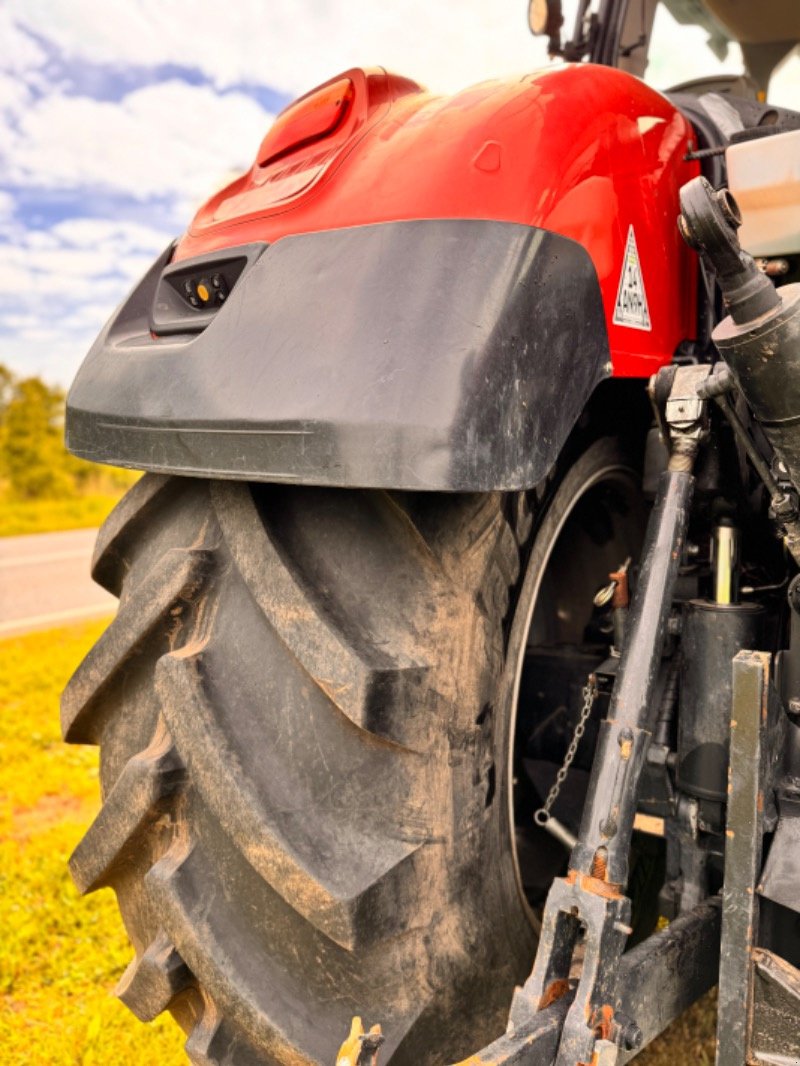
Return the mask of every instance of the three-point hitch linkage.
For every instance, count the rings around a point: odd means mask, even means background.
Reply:
[[[507,1033],[467,1061],[472,1066],[490,1062],[498,1066],[609,1066],[626,1060],[716,981],[720,918],[719,901],[706,901],[623,956],[631,928],[631,900],[624,894],[638,791],[658,708],[655,692],[678,573],[684,550],[694,483],[692,465],[708,429],[707,402],[697,396],[697,385],[708,376],[710,367],[667,368],[666,399],[662,412],[672,453],[649,521],[637,588],[629,611],[620,662],[607,716],[601,727],[586,805],[566,876],[553,882],[546,901],[539,947],[532,974],[513,998]],[[581,943],[580,974],[575,978],[574,955]],[[665,393],[663,378],[653,395]]]
[[[675,920],[626,953],[631,927],[631,901],[626,894],[629,855],[643,772],[658,746],[659,678],[663,687],[665,645],[683,628],[682,641],[690,641],[689,624],[675,615],[676,584],[684,555],[695,482],[692,469],[711,428],[710,405],[717,406],[770,496],[772,514],[787,550],[800,562],[800,516],[797,503],[800,457],[800,285],[778,292],[737,243],[737,207],[728,192],[714,192],[702,178],[682,190],[681,233],[716,273],[729,314],[713,335],[726,363],[667,367],[651,380],[650,394],[669,457],[650,518],[607,716],[601,725],[579,836],[558,835],[571,850],[567,875],[554,880],[545,903],[540,942],[532,973],[514,997],[506,1033],[465,1062],[475,1066],[618,1066],[628,1060],[719,979],[720,988],[717,1066],[800,1062],[800,974],[758,930],[761,897],[796,911],[800,866],[800,777],[786,753],[800,750],[800,578],[789,584],[790,648],[774,657],[745,647],[749,629],[735,620],[719,627],[717,655],[721,687],[699,686],[705,694],[693,711],[701,722],[714,712],[717,733],[726,733],[730,710],[730,765],[709,802],[726,834],[722,895],[709,897],[704,889],[704,853],[692,824],[699,800],[687,795],[676,798],[676,840],[691,876],[685,877]],[[754,442],[731,397],[739,390],[776,452],[771,466]],[[775,833],[766,866],[762,869],[764,834]],[[733,626],[737,633],[727,644],[721,635]],[[729,604],[723,588],[715,607]]]

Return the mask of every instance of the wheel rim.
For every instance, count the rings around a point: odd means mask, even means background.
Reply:
[[[598,629],[599,619],[591,600],[608,575],[630,554],[636,560],[643,533],[644,518],[638,478],[630,466],[619,460],[594,469],[570,487],[568,474],[556,492],[535,538],[527,573],[531,576],[517,611],[523,612],[523,633],[515,664],[508,741],[508,823],[515,879],[524,910],[535,929],[540,927],[536,894],[526,880],[524,846],[526,839],[538,839],[538,855],[545,846],[552,866],[561,849],[561,865],[565,867],[569,852],[543,831],[533,829],[532,794],[541,805],[547,790],[533,788],[524,777],[524,750],[530,739],[528,728],[532,717],[520,703],[530,686],[532,664],[538,653],[579,646],[590,631],[597,665],[611,651],[611,633]],[[569,710],[568,693],[555,712]],[[559,752],[553,763],[553,776],[563,756]],[[542,871],[548,884],[552,877]],[[562,727],[567,716],[561,712]],[[536,724],[542,726],[541,713]]]

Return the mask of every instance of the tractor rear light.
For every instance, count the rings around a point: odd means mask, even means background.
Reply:
[[[195,309],[209,309],[222,305],[229,293],[229,284],[224,274],[217,271],[208,276],[204,274],[187,277],[179,282],[177,278],[171,279],[174,286],[181,294],[188,304]],[[237,263],[235,271],[237,277],[240,270]]]
[[[259,167],[265,167],[290,153],[323,140],[335,132],[346,118],[355,94],[355,86],[351,78],[342,78],[313,92],[292,105],[278,117],[261,144],[257,157]]]
[[[386,73],[381,67],[370,70],[353,68],[312,91],[283,111],[266,134],[249,171],[220,191],[201,208],[192,223],[185,242],[178,248],[178,258],[184,258],[198,236],[214,228],[250,222],[278,211],[308,194],[339,166],[368,130],[384,118],[395,101],[404,95],[422,91],[415,83]],[[200,250],[206,246],[201,239]],[[232,231],[228,237],[237,238]]]
[[[232,291],[247,267],[256,261],[266,246],[262,241],[168,264],[163,269],[157,284],[150,315],[150,330],[157,336],[182,333],[197,333],[204,329],[228,300]]]

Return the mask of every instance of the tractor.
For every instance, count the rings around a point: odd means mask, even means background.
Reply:
[[[69,391],[65,438],[75,456],[145,472],[99,531],[92,576],[120,599],[117,616],[69,681],[61,706],[65,740],[100,746],[103,808],[69,862],[81,892],[112,886],[134,951],[116,994],[143,1022],[169,1010],[186,1033],[186,1055],[196,1066],[443,1066],[621,1066],[718,983],[718,1066],[800,1062],[800,113],[769,103],[772,76],[800,41],[800,4],[787,0],[532,0],[528,20],[553,59],[543,69],[441,97],[384,68],[350,69],[290,104],[267,131],[249,170],[211,198],[151,267],[103,328]]]

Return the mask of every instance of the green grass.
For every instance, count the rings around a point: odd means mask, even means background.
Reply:
[[[0,501],[0,536],[9,536],[95,527],[100,525],[121,496],[121,492],[113,493],[96,493],[55,500],[22,500],[4,499]]]
[[[91,1066],[157,1064],[161,1066],[184,1066],[183,1035],[169,1016],[144,1027],[110,994],[132,955],[110,889],[81,900],[73,886],[66,867],[68,856],[92,820],[98,806],[98,762],[95,748],[67,746],[61,742],[58,720],[58,695],[78,662],[103,630],[103,622],[70,629],[34,634],[0,643],[0,962],[0,1044],[6,1066]]]
[[[95,622],[78,627],[29,635],[0,643],[0,976],[0,1037],[4,1066],[186,1066],[182,1033],[168,1016],[143,1027],[110,993],[132,955],[110,890],[105,889],[81,901],[67,873],[67,858],[98,809],[98,764],[96,748],[63,745],[58,726],[58,696],[75,667],[106,625]],[[714,1062],[715,999],[708,995],[635,1060],[643,1066],[672,1066],[675,1062],[709,1066]]]

